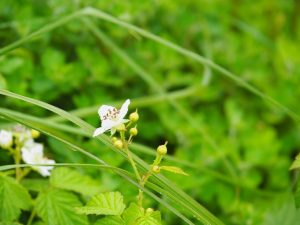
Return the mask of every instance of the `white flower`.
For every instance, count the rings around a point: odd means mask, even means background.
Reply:
[[[127,99],[122,106],[120,110],[119,110],[112,106],[104,105],[101,106],[98,111],[101,121],[101,127],[96,129],[93,135],[94,137],[99,135],[109,130],[111,130],[112,135],[116,132],[116,128],[121,124],[128,122],[128,120],[124,118],[128,111],[128,107],[130,103],[130,99]]]
[[[27,140],[32,138],[32,135],[30,130],[25,127],[21,125],[16,125],[13,129],[13,133],[14,135],[20,143],[25,142]]]
[[[0,146],[3,148],[9,148],[13,143],[13,136],[12,132],[4,130],[1,130],[0,133]]]
[[[30,139],[26,141],[21,149],[22,154],[22,158],[25,163],[30,164],[53,164],[56,162],[53,160],[51,160],[43,156],[43,145],[38,143],[36,143],[32,140],[34,139]],[[53,166],[32,166],[32,168],[38,172],[43,176],[50,176],[50,170],[54,169],[53,168]]]

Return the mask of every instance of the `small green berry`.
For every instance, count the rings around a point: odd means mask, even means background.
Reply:
[[[162,155],[166,155],[167,153],[167,149],[166,145],[161,145],[159,146],[158,146],[157,150],[158,154]]]
[[[116,140],[113,144],[116,148],[121,149],[123,148],[123,142],[120,140]]]
[[[159,173],[160,171],[160,167],[158,166],[154,166],[153,165],[152,170],[154,173]]]
[[[136,127],[134,127],[130,129],[130,135],[135,136],[138,134],[138,131]]]
[[[129,117],[129,118],[131,122],[135,122],[138,121],[139,117],[139,114],[136,112],[138,111],[131,113]]]

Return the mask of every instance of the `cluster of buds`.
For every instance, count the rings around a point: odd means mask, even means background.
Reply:
[[[33,140],[40,136],[40,132],[36,130],[32,129],[28,129],[20,125],[18,125],[9,130],[0,130],[0,147],[9,151],[13,155],[21,154],[22,159],[25,163],[30,164],[32,169],[38,172],[43,176],[49,176],[50,172],[53,168],[53,166],[34,166],[34,164],[54,164],[56,161],[44,157],[44,153],[43,150],[44,146],[42,144],[38,143]]]
[[[118,149],[123,149],[125,145],[130,144],[134,136],[137,136],[138,132],[137,126],[136,124],[139,118],[138,112],[136,111],[129,115],[129,120],[126,126],[125,125],[124,123],[121,124],[116,127],[117,132],[120,134],[120,138],[115,137],[112,137],[112,142],[114,146]],[[128,138],[128,140],[126,140],[126,135]]]

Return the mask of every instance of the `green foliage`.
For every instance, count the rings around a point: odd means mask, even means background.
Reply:
[[[27,190],[12,178],[4,175],[0,173],[0,221],[13,221],[17,219],[18,219],[22,209],[25,210],[29,210],[31,206],[31,198]]]
[[[161,188],[162,199],[179,211],[174,214],[160,205],[165,224],[184,224],[178,218],[180,211],[198,225],[198,217],[205,214],[206,207],[226,224],[234,225],[247,224],[263,224],[266,213],[270,211],[271,217],[265,224],[298,224],[297,211],[291,207],[295,204],[290,198],[276,210],[269,210],[279,196],[286,197],[286,190],[292,190],[299,167],[299,155],[292,165],[293,156],[300,152],[300,127],[277,107],[266,104],[250,92],[239,86],[241,79],[264,93],[261,97],[268,102],[269,96],[300,114],[299,64],[300,53],[299,1],[274,1],[264,0],[254,3],[250,1],[174,1],[170,0],[152,1],[117,1],[79,0],[67,5],[64,1],[50,0],[45,4],[33,0],[25,1],[0,1],[0,30],[1,48],[22,38],[39,28],[49,25],[40,35],[20,45],[0,53],[0,88],[47,102],[67,111],[76,110],[75,114],[94,126],[98,126],[97,110],[99,105],[113,102],[116,106],[124,98],[132,98],[132,110],[139,108],[140,118],[138,142],[154,147],[168,140],[170,157],[166,157],[166,164],[182,168],[190,176],[177,176],[171,173],[162,173],[204,206],[197,205],[170,183],[153,177],[153,187]],[[30,210],[28,198],[28,189],[34,198],[50,188],[58,188],[84,202],[86,198],[102,191],[120,191],[130,203],[135,199],[136,189],[111,173],[93,168],[77,169],[56,168],[49,181],[31,173],[19,183],[12,184],[13,169],[4,178],[0,177],[0,196],[5,198],[5,204],[0,200],[0,213],[26,224],[27,214],[18,217],[23,210]],[[50,122],[50,112],[23,102],[1,97],[1,106],[43,120],[36,123],[23,118],[30,125],[45,129],[51,135],[57,135],[61,140],[43,136],[40,140],[45,143],[47,154],[58,162],[95,163],[93,159],[82,155],[77,151],[70,151],[70,145],[62,144],[62,140],[86,150],[102,160],[123,169],[129,169],[124,157],[90,138],[91,130],[84,128],[71,132],[75,128],[61,118],[47,127],[44,123]],[[134,24],[183,47],[184,56],[144,37],[132,29],[124,29],[100,19],[92,18],[95,29],[78,18],[54,25],[50,23],[86,6],[91,6],[109,13],[118,19]],[[136,148],[132,144],[132,148],[144,161],[152,160],[153,150],[142,145]],[[199,65],[199,55],[184,51],[189,49],[206,57],[234,74],[223,72],[204,62]],[[106,216],[96,223],[121,224],[127,208],[120,217]],[[11,155],[1,149],[0,165],[12,164]],[[4,183],[8,192],[17,186],[23,198],[3,194]],[[299,207],[299,187],[295,194],[295,202]],[[146,205],[156,206],[157,202],[149,198]],[[0,124],[7,127],[7,120]],[[69,215],[76,215],[70,208]],[[62,129],[65,125],[72,129]],[[159,189],[152,193],[160,193]]]
[[[187,176],[188,174],[184,172],[181,168],[173,166],[161,166],[160,169],[163,170],[171,172],[177,174],[185,175]]]
[[[87,225],[88,223],[87,219],[85,215],[80,215],[75,213],[74,208],[82,205],[77,196],[72,193],[54,188],[52,188],[44,192],[41,192],[36,200],[36,204],[35,208],[36,208],[37,215],[41,217],[46,224],[51,225],[69,224],[70,225]]]
[[[124,211],[123,218],[125,222],[126,225],[132,224],[137,225],[160,225],[161,223],[161,217],[159,212],[157,211],[149,212],[145,212],[145,210],[140,208],[139,206],[134,203],[131,203],[129,207]]]
[[[124,212],[121,216],[107,216],[99,220],[94,224],[97,225],[161,225],[161,217],[159,212],[157,211],[147,212],[142,208],[141,208],[136,204],[135,203],[131,203],[130,205]]]
[[[293,162],[290,168],[291,170],[294,169],[300,169],[300,155],[299,153],[296,157],[296,158]]]
[[[96,194],[100,192],[101,188],[100,183],[88,176],[80,173],[75,170],[68,168],[60,167],[62,168],[58,168],[54,169],[51,175],[50,180],[50,184],[55,187],[67,190],[75,191],[84,195],[91,196]]]
[[[91,214],[102,215],[121,215],[123,212],[125,208],[125,204],[123,202],[123,196],[118,192],[107,192],[109,193],[104,193],[93,196],[91,200],[84,207],[76,208],[77,212],[81,214],[85,214],[87,215]]]
[[[97,221],[94,225],[125,225],[125,223],[123,219],[119,216],[107,216]]]

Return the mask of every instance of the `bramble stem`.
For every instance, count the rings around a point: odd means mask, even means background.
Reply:
[[[132,167],[133,167],[134,172],[139,182],[141,182],[141,180],[142,180],[137,168],[135,163],[132,157],[130,150],[129,150],[127,146],[125,149],[127,155]]]
[[[31,225],[34,218],[36,214],[36,213],[35,209],[33,209],[28,220],[27,224],[25,225]]]
[[[17,146],[14,150],[14,156],[15,164],[18,165],[20,164],[21,159],[20,148]],[[22,171],[20,167],[16,167],[16,180],[19,181],[20,181],[20,180],[22,176]]]

